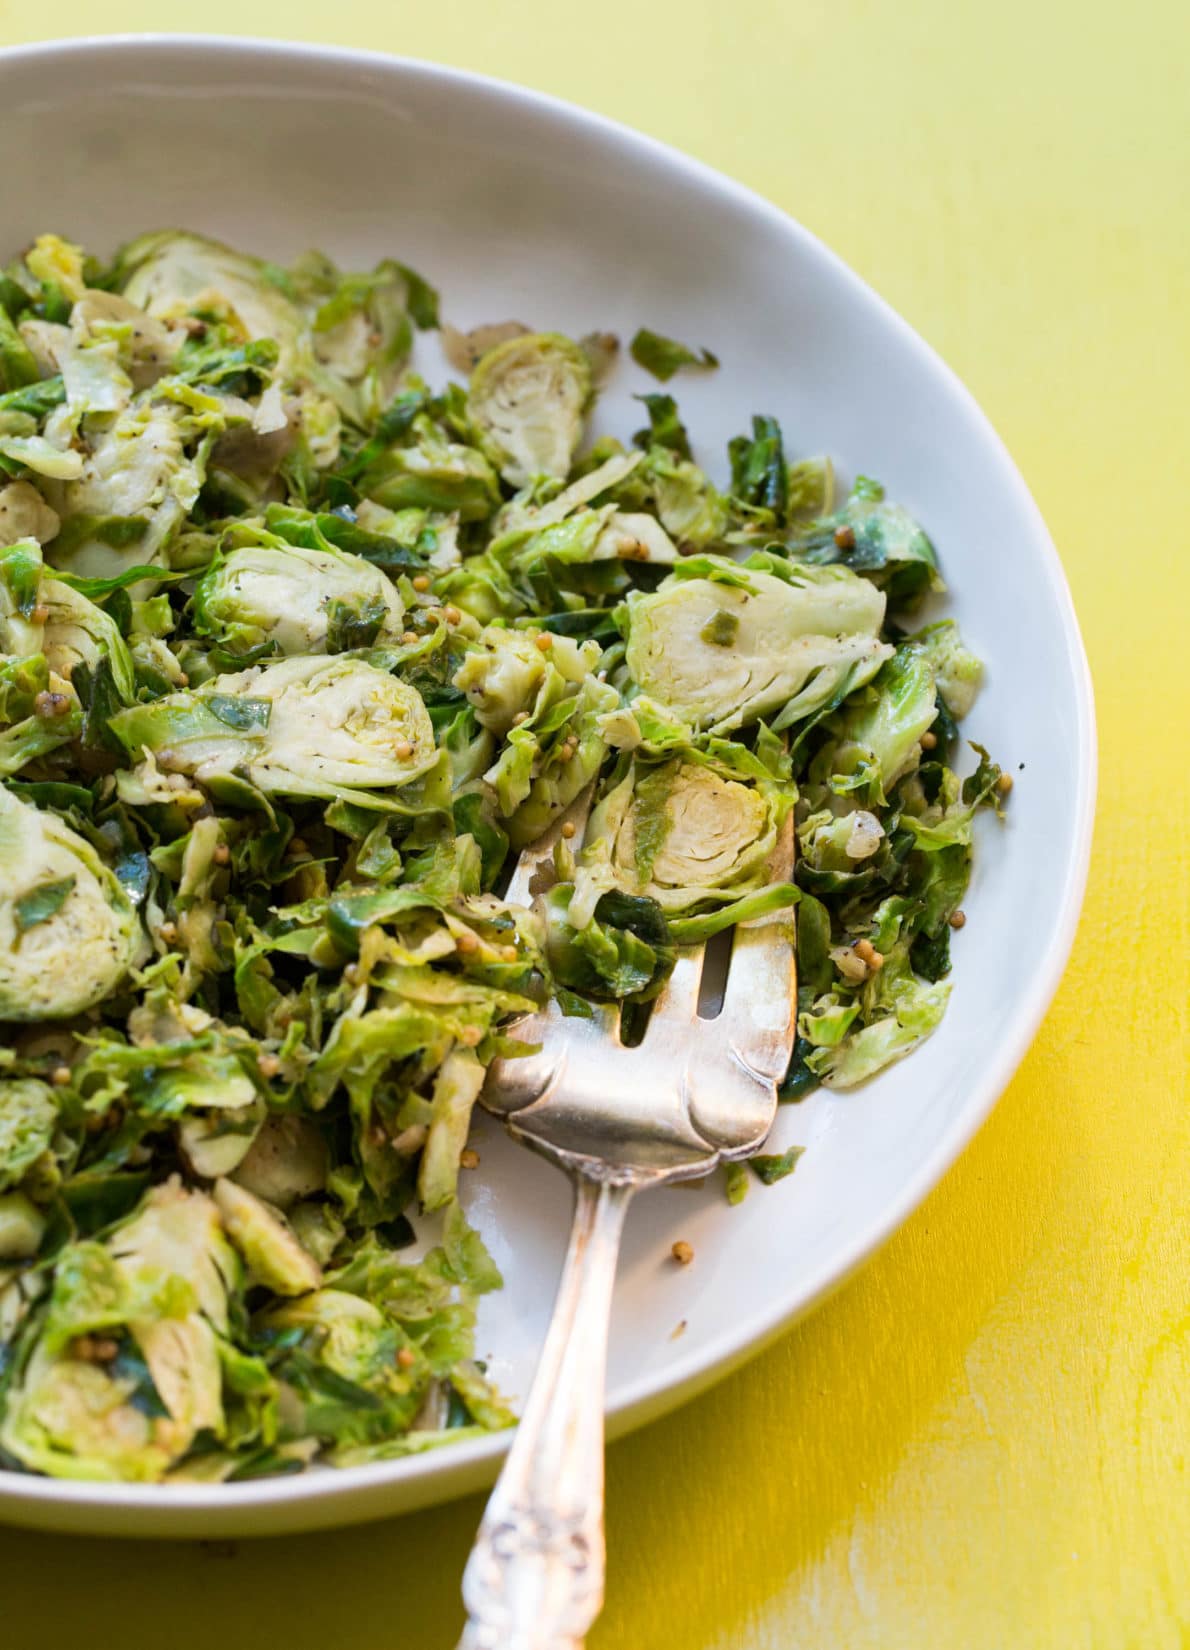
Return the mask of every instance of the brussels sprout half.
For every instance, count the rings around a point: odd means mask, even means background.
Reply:
[[[131,1217],[115,1229],[104,1245],[94,1241],[71,1244],[58,1256],[50,1298],[28,1360],[10,1392],[0,1434],[0,1444],[27,1467],[52,1476],[103,1481],[161,1479],[202,1430],[221,1435],[225,1424],[220,1336],[228,1331],[228,1292],[239,1287],[240,1269],[210,1198],[173,1180],[154,1188]]]
[[[49,1086],[34,1078],[0,1081],[0,1192],[19,1183],[27,1171],[49,1147],[58,1119],[58,1110]]]
[[[417,690],[359,657],[348,655],[328,659],[313,654],[214,678],[198,689],[132,707],[111,719],[110,729],[131,754],[154,753],[171,772],[193,775],[203,785],[242,776],[265,794],[338,798],[382,809],[387,802],[375,793],[407,784],[434,766],[438,758],[431,721]]]
[[[473,422],[482,431],[493,458],[505,480],[520,488],[539,476],[566,478],[583,435],[583,417],[593,392],[590,362],[580,346],[560,334],[543,333],[514,337],[490,350],[479,362],[472,378],[466,407]]]
[[[0,786],[0,1020],[28,1021],[67,1017],[88,1008],[112,991],[133,963],[142,937],[137,915],[123,888],[89,843],[54,814],[23,802]]]
[[[765,887],[780,828],[794,803],[790,787],[777,784],[738,746],[738,759],[716,759],[691,747],[663,762],[626,761],[622,775],[590,813],[569,919],[579,927],[592,915],[598,897],[609,888],[653,899],[668,918],[741,898]]]
[[[365,645],[399,635],[404,608],[396,588],[382,571],[355,555],[332,548],[315,549],[267,539],[262,533],[259,542],[241,544],[214,560],[194,590],[194,628],[241,653],[271,642],[285,655],[332,652],[330,641],[355,621]]]
[[[760,571],[742,572],[735,564],[708,556],[703,562],[724,577],[669,576],[655,593],[631,595],[626,609],[630,628],[625,660],[635,686],[697,725],[717,732],[734,729],[776,712],[781,726],[808,716],[828,703],[845,683],[851,689],[870,678],[893,649],[878,639],[886,602],[881,592],[849,570],[836,568],[797,568],[784,578]]]
[[[117,263],[124,298],[153,317],[172,318],[199,309],[231,311],[250,338],[274,340],[281,349],[283,360],[294,351],[305,321],[299,308],[264,274],[266,267],[261,261],[200,235],[168,230],[144,235],[121,249]]]

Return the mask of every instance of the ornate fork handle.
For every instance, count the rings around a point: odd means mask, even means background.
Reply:
[[[490,1499],[464,1576],[463,1594],[470,1618],[458,1650],[580,1650],[603,1601],[605,1566],[603,1523],[604,1477],[604,1393],[611,1298],[625,1212],[637,1184],[595,1180],[578,1173],[573,1228],[550,1327],[525,1410],[504,1467]]]

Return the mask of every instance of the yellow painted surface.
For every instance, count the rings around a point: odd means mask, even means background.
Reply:
[[[1090,889],[1074,960],[1038,1041],[989,1124],[940,1188],[866,1272],[774,1349],[704,1399],[611,1450],[609,1606],[591,1650],[1169,1650],[1190,1641],[1190,1517],[1187,1499],[1187,1096],[1190,527],[1190,11],[1185,0],[997,0],[603,0],[581,9],[555,0],[213,0],[187,8],[164,0],[61,0],[51,9],[0,0],[0,42],[75,32],[196,27],[358,44],[457,63],[543,87],[635,124],[721,167],[791,210],[863,273],[956,366],[1006,438],[1050,522],[1070,576],[1095,672],[1102,743],[1101,799]],[[475,1499],[382,1526],[217,1552],[0,1534],[4,1643],[238,1650],[451,1650],[458,1629],[457,1580],[480,1509]]]

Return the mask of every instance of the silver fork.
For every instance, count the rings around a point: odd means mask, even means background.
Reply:
[[[516,1028],[541,1050],[529,1056],[492,1064],[481,1099],[516,1138],[567,1170],[575,1184],[574,1220],[552,1319],[525,1409],[466,1567],[462,1589],[469,1620],[458,1650],[579,1650],[603,1603],[605,1572],[603,1520],[604,1388],[611,1297],[623,1224],[629,1201],[642,1189],[703,1176],[722,1160],[746,1157],[762,1144],[774,1121],[777,1087],[788,1065],[795,1031],[795,956],[789,912],[737,927],[719,1017],[698,1017],[705,949],[685,948],[652,1012],[641,1046],[628,1048],[619,1039],[619,1008],[608,1006],[591,1019],[564,1017],[554,1004]],[[579,835],[591,800],[586,794],[521,856],[505,898],[525,905],[552,884],[554,851],[568,820]],[[792,817],[771,866],[774,877],[789,877],[793,858]]]

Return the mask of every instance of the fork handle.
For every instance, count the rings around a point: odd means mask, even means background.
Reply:
[[[503,1469],[488,1505],[464,1574],[463,1593],[469,1620],[458,1650],[580,1650],[603,1604],[605,1565],[603,1522],[604,1480],[604,1394],[611,1299],[625,1213],[635,1187],[597,1181],[578,1174],[571,1236],[548,1334],[525,1409]]]

